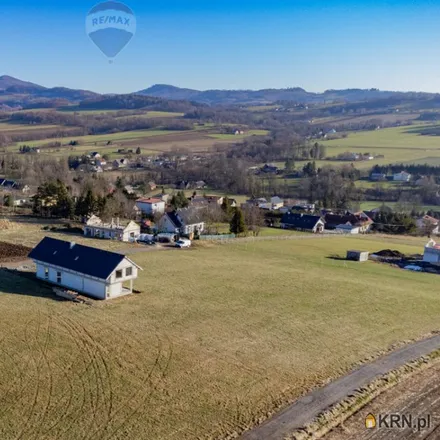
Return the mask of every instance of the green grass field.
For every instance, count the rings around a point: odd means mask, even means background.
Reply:
[[[328,259],[331,254],[345,255],[347,249],[356,248],[375,251],[388,247],[409,253],[421,253],[423,239],[366,236],[357,238],[327,238],[236,242],[230,245],[205,244],[187,251],[151,252],[132,256],[144,269],[135,286],[143,293],[105,303],[97,302],[91,307],[54,300],[48,291],[36,282],[2,271],[0,278],[0,365],[0,439],[112,439],[163,440],[216,439],[248,427],[279,405],[283,406],[308,390],[346,372],[361,360],[374,356],[394,343],[418,337],[440,328],[440,301],[437,276],[407,272],[372,262],[361,264]]]
[[[61,128],[61,126],[57,125],[42,125],[20,124],[15,124],[8,122],[1,122],[0,125],[0,132],[17,131],[32,131],[37,130],[52,129]]]
[[[354,133],[349,133],[347,138],[327,141],[322,142],[328,147],[327,156],[335,156],[346,151],[355,152],[368,152],[375,155],[384,155],[384,159],[376,159],[372,161],[356,162],[356,167],[360,169],[370,168],[376,164],[405,163],[431,163],[434,159],[436,163],[440,163],[440,137],[432,136],[423,136],[414,132],[415,129],[425,127],[420,125],[391,128],[374,131],[369,131]]]
[[[374,209],[379,208],[384,205],[390,208],[394,209],[398,203],[396,202],[391,202],[369,201],[365,201],[360,204],[362,210],[366,210],[366,211]],[[440,206],[434,205],[421,205],[421,206],[417,208],[424,211],[428,211],[430,210],[438,212],[440,211]]]

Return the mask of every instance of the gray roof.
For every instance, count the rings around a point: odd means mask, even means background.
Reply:
[[[86,246],[76,244],[47,237],[46,237],[29,253],[29,258],[87,275],[101,279],[107,279],[120,263],[126,258],[124,255]]]
[[[167,213],[169,218],[176,227],[176,228],[180,228],[187,225],[190,225],[204,222],[199,209],[189,207],[189,208],[180,209],[180,210]]]
[[[319,221],[323,219],[319,216],[317,216],[302,214],[298,214],[289,212],[283,215],[281,222],[282,224],[286,224],[294,227],[300,229],[313,230]]]

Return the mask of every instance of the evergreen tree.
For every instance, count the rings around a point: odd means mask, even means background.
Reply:
[[[295,163],[293,158],[288,158],[285,163],[285,168],[287,172],[292,172],[295,168]]]
[[[142,152],[140,147],[139,146],[136,150],[136,154],[139,155],[141,155]]]
[[[221,206],[222,209],[228,217],[231,214],[232,208],[230,199],[226,196],[225,196],[223,200],[223,202]]]
[[[236,208],[233,216],[230,223],[230,230],[232,233],[239,234],[246,232],[246,229],[244,216],[242,211],[238,208]]]

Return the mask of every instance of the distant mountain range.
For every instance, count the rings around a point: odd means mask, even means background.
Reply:
[[[201,91],[190,89],[180,88],[169,85],[155,85],[151,87],[137,92],[137,94],[168,99],[188,100],[212,105],[215,104],[226,105],[247,104],[267,104],[285,101],[308,104],[309,103],[353,102],[392,98],[401,98],[405,99],[418,98],[433,98],[435,94],[428,93],[406,92],[381,91],[377,89],[360,89],[328,90],[323,93],[318,93],[308,92],[301,88],[250,90],[213,90]]]
[[[72,89],[61,87],[47,88],[40,85],[18,79],[10,76],[5,75],[0,77],[0,109],[3,105],[4,108],[27,107],[33,108],[38,107],[56,107],[61,105],[65,105],[99,97],[99,94],[89,91]]]
[[[431,93],[381,91],[377,89],[360,89],[328,90],[322,93],[313,93],[300,88],[251,90],[210,90],[202,91],[177,87],[170,85],[159,84],[131,94],[171,100],[186,101],[211,105],[250,105],[292,102],[304,104],[319,103],[331,103],[338,102],[345,103],[391,99],[400,100],[430,99],[439,97],[440,95]],[[63,105],[77,104],[81,102],[92,100],[95,104],[101,100],[107,103],[112,95],[102,95],[89,91],[72,89],[61,87],[49,88],[5,75],[0,77],[0,109],[17,108],[59,107]],[[125,100],[117,100],[120,106]]]

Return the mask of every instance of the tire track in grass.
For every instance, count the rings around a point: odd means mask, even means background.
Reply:
[[[69,382],[71,393],[68,402],[67,408],[57,421],[47,430],[47,434],[60,425],[63,419],[70,415],[72,415],[71,421],[67,425],[57,437],[58,438],[65,438],[64,434],[70,431],[73,426],[79,418],[72,417],[77,413],[80,417],[84,412],[84,408],[87,400],[87,394],[90,395],[90,380],[89,383],[89,393],[87,391],[87,387],[86,380],[84,380],[83,374],[77,372],[76,364],[74,363],[70,365],[69,372],[67,372],[63,369],[63,373]],[[74,390],[71,374],[73,374],[78,378],[82,391],[82,400],[79,408],[73,412],[69,410],[72,406],[74,396],[76,397]],[[66,332],[78,349],[79,353],[84,354],[83,346],[78,343],[77,339],[71,336],[71,331],[65,324],[64,319],[58,317],[56,318],[60,325]],[[84,371],[86,371],[88,367],[87,361],[83,356],[79,356],[75,359],[81,361],[84,367]]]
[[[63,383],[67,383],[69,386],[69,394],[67,399],[67,403],[63,406],[63,399],[59,400],[60,406],[65,409],[59,417],[58,417],[56,421],[45,430],[45,434],[47,435],[59,425],[62,421],[69,414],[72,407],[73,399],[75,393],[74,392],[71,376],[67,373],[63,367],[55,363],[55,368],[62,373],[63,377]],[[85,401],[83,398],[83,406]],[[84,398],[84,391],[83,396]]]
[[[81,354],[86,354],[88,362],[85,360],[85,368],[84,375],[86,376],[88,383],[88,391],[91,410],[92,419],[88,428],[87,432],[94,428],[92,427],[97,425],[97,417],[100,398],[100,383],[102,380],[97,363],[96,355],[90,347],[86,337],[85,339],[82,333],[73,320],[63,316],[63,323],[64,325],[75,342]],[[89,368],[91,367],[93,378],[88,374]],[[72,428],[73,422],[68,431],[64,431],[63,436]]]
[[[165,378],[170,366],[173,355],[172,344],[169,338],[165,336],[168,341],[169,349],[169,353],[165,360],[166,361],[165,366],[161,369],[161,361],[163,353],[163,344],[156,330],[156,337],[158,341],[156,358],[154,363],[147,375],[142,382],[142,385],[139,390],[128,400],[135,400],[141,392],[149,383],[148,392],[141,396],[141,401],[122,422],[113,429],[107,437],[103,439],[113,440],[120,431],[128,426],[138,414],[141,409],[152,395],[154,391],[156,391],[161,381]],[[160,370],[161,377],[153,387],[152,377],[156,370]],[[120,407],[123,408],[124,404]]]
[[[24,341],[29,351],[32,362],[34,366],[34,371],[36,375],[36,379],[33,380],[36,384],[32,402],[28,411],[28,415],[25,419],[21,426],[21,430],[15,439],[19,440],[22,439],[32,421],[35,410],[36,409],[40,392],[41,378],[40,371],[40,366],[33,353],[33,348],[29,342],[28,330],[30,326],[29,327],[29,323],[34,321],[33,319],[26,324],[24,335]],[[35,335],[35,339],[40,338],[40,330],[41,324],[38,319]],[[23,396],[24,386],[23,388],[21,396]]]
[[[102,388],[101,389],[103,397],[102,406],[104,407],[106,414],[106,421],[103,423],[106,428],[109,425],[112,418],[113,404],[113,387],[111,375],[111,369],[107,361],[105,353],[99,343],[95,341],[92,335],[85,326],[78,323],[78,330],[86,335],[85,339],[96,355],[98,370],[105,373],[100,375]],[[97,427],[97,432],[101,428]]]
[[[28,359],[24,368],[21,367],[19,362],[17,362],[15,358],[6,350],[2,348],[3,342],[6,338],[4,337],[0,343],[0,352],[10,359],[13,366],[14,370],[18,372],[18,378],[14,378],[14,379],[10,381],[9,385],[4,394],[0,396],[0,404],[6,402],[9,396],[14,388],[19,381],[20,384],[19,389],[22,390],[23,388],[24,376],[24,372],[27,368],[29,363],[29,359]],[[6,413],[5,408],[3,405],[3,413]],[[3,375],[0,377],[4,377]],[[6,409],[7,411],[7,406]]]
[[[51,336],[52,319],[49,315],[47,328],[46,335],[43,347],[39,346],[41,349],[41,356],[39,360],[39,366],[44,362],[46,368],[47,374],[49,381],[49,395],[43,409],[42,414],[38,417],[39,422],[37,427],[35,431],[35,440],[39,440],[41,431],[48,415],[53,395],[53,371],[52,373],[53,366],[49,360],[47,354],[48,349]]]

